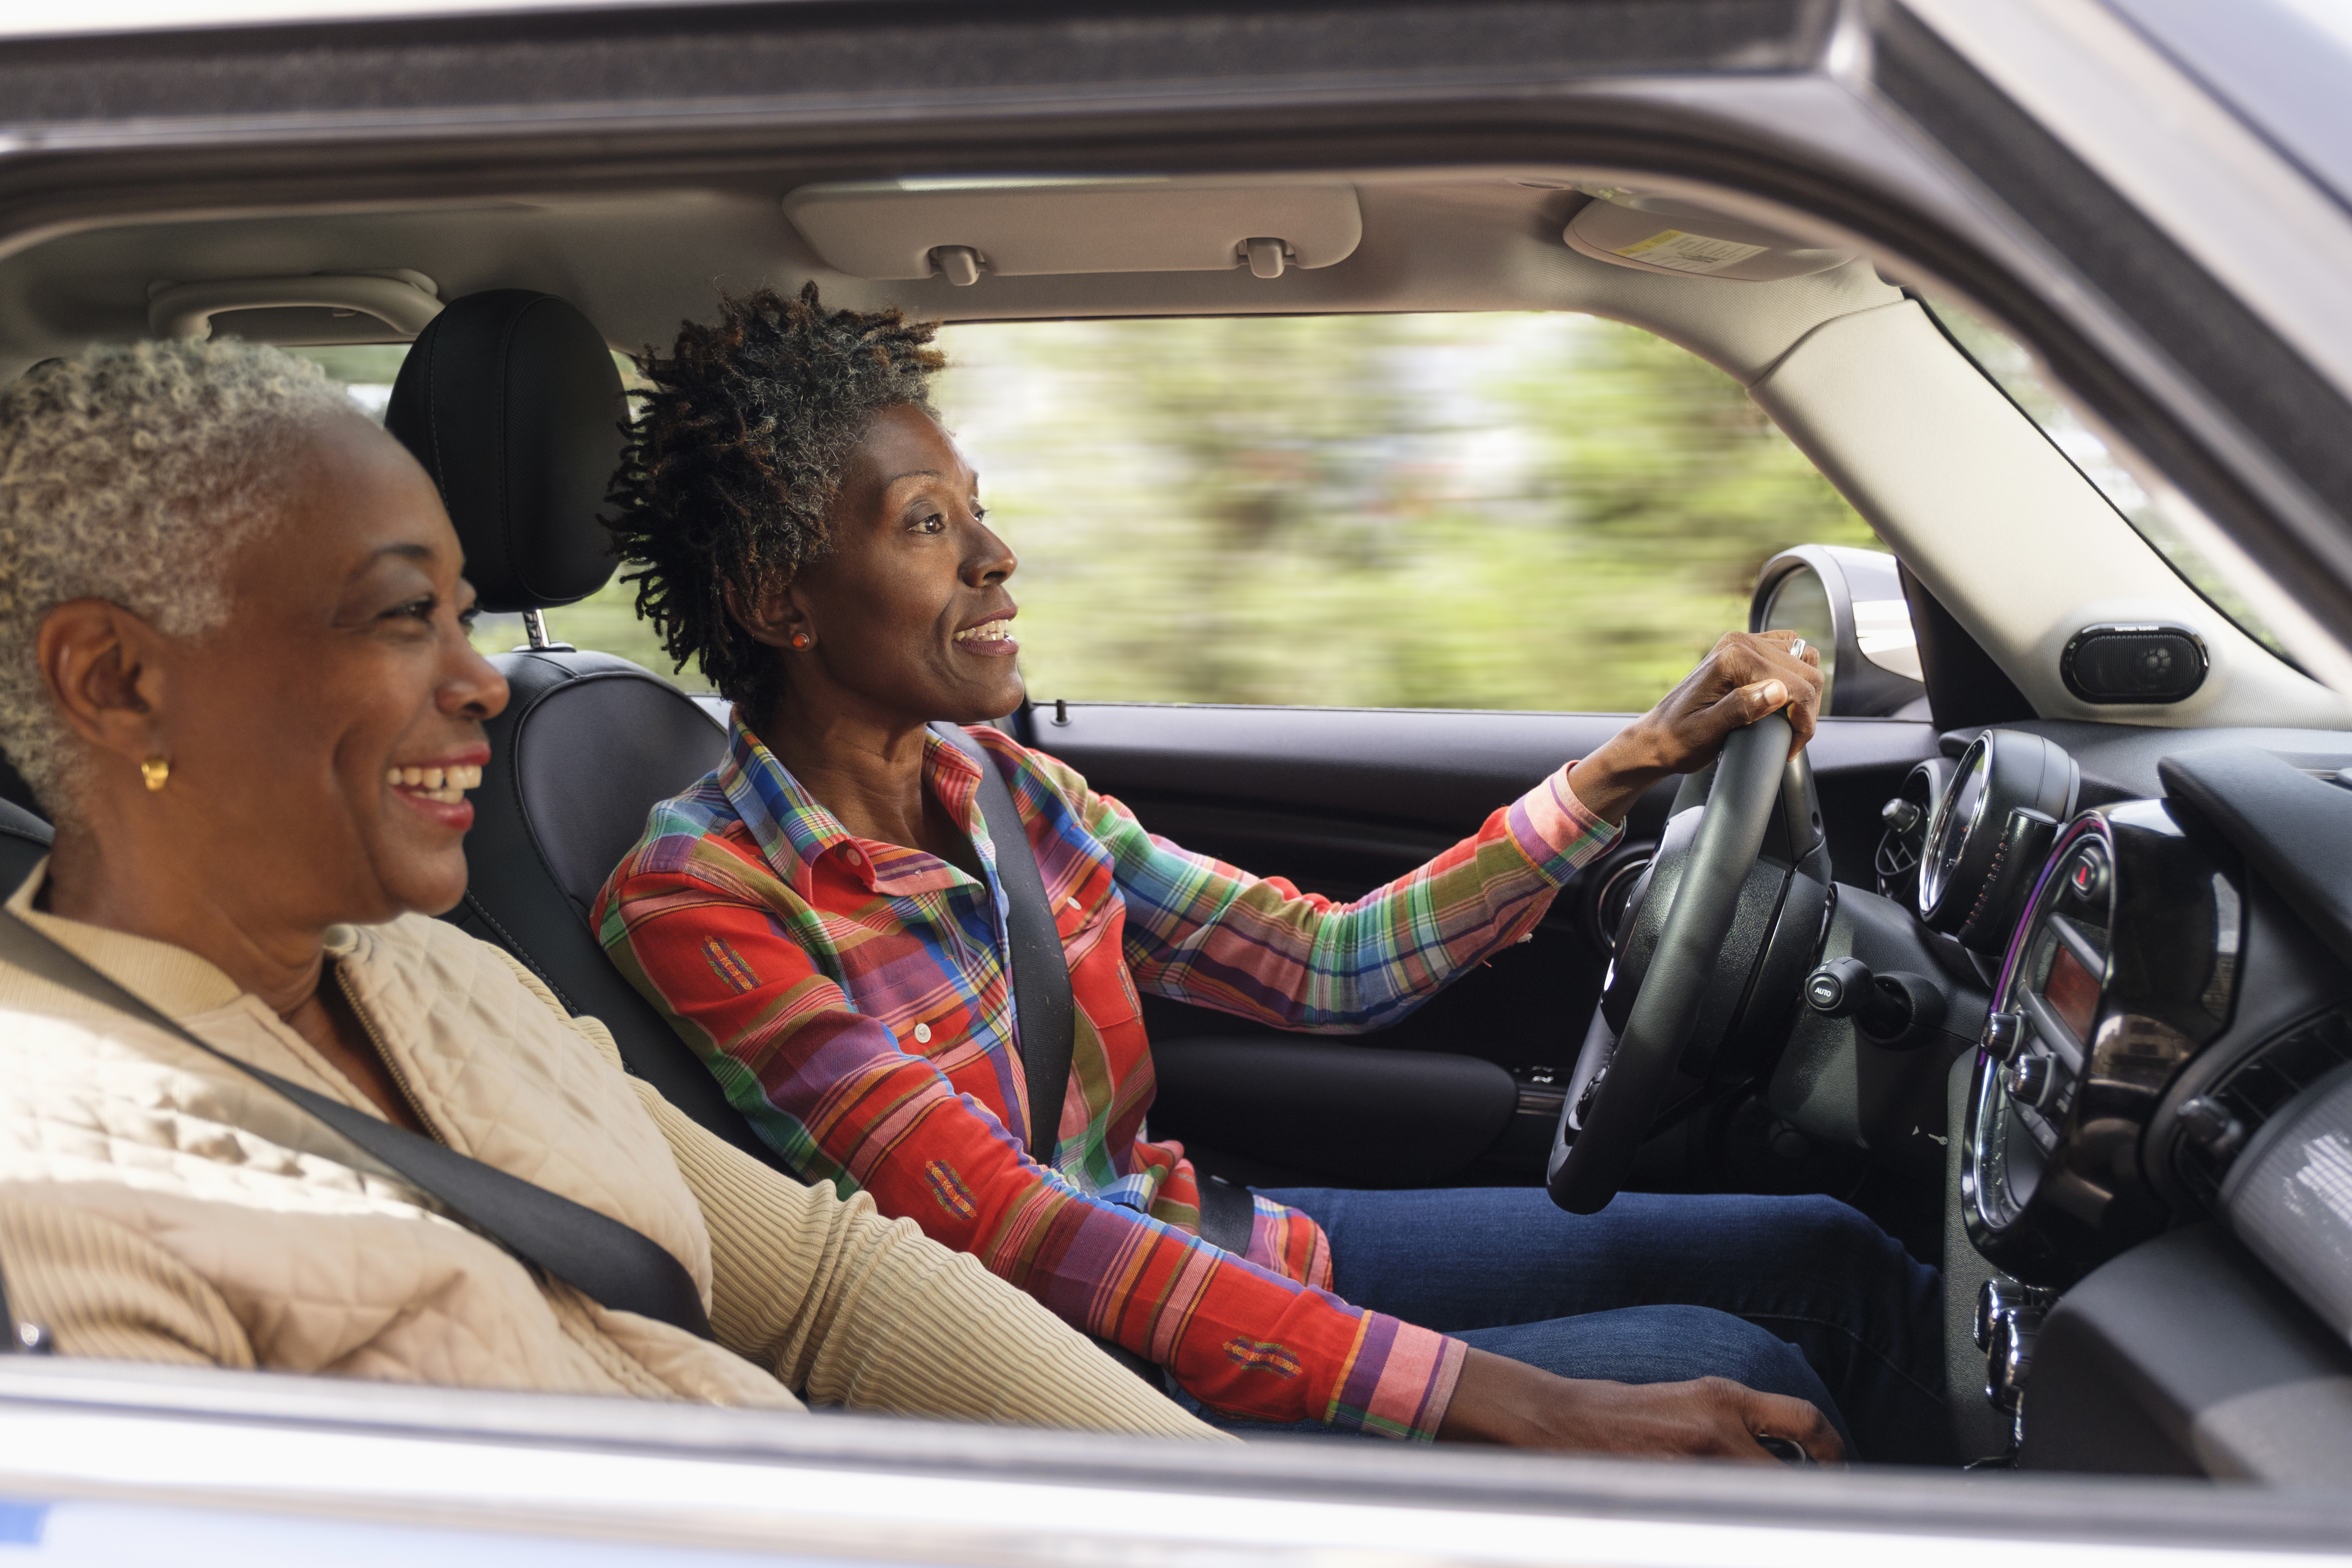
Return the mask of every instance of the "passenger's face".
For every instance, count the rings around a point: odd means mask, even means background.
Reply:
[[[819,691],[837,691],[883,712],[919,723],[940,719],[969,723],[1004,714],[1019,705],[1023,693],[1009,621],[1018,611],[1004,584],[1018,565],[1014,555],[983,521],[976,476],[953,442],[928,415],[904,405],[878,415],[854,455],[831,515],[834,548],[793,584],[790,596],[814,640],[807,650],[779,649],[803,700]]]
[[[195,817],[231,874],[277,917],[305,925],[379,921],[407,911],[441,912],[461,898],[468,877],[461,841],[474,813],[462,793],[489,756],[483,722],[506,705],[506,682],[470,646],[461,621],[475,595],[460,575],[460,547],[431,481],[398,443],[356,416],[322,426],[303,450],[281,519],[239,550],[229,565],[229,625],[173,660],[164,733],[173,763],[166,795]]]

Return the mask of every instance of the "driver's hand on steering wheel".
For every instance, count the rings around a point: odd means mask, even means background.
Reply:
[[[1794,731],[1791,755],[1810,741],[1815,730],[1822,688],[1818,650],[1789,631],[1726,634],[1701,664],[1652,709],[1574,766],[1569,784],[1583,805],[1610,824],[1620,823],[1643,792],[1668,776],[1696,771],[1716,759],[1728,734],[1783,708]]]
[[[1727,1379],[1710,1377],[1690,1382],[1645,1384],[1562,1378],[1525,1363],[1472,1348],[1437,1435],[1440,1441],[1484,1442],[1660,1458],[1716,1458],[1762,1463],[1783,1462],[1757,1440],[1763,1435],[1796,1443],[1818,1464],[1839,1464],[1845,1457],[1841,1440],[1826,1416],[1807,1400],[1756,1391]]]

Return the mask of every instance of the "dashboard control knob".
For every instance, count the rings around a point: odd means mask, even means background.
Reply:
[[[1923,807],[1916,803],[1898,796],[1886,801],[1882,808],[1882,819],[1896,835],[1907,835],[1918,826],[1924,815]]]
[[[1832,959],[1804,979],[1804,1003],[1827,1018],[1852,1018],[1854,1027],[1885,1047],[1906,1047],[1929,1027],[1943,1022],[1943,996],[1921,975],[1874,975],[1861,959]]]
[[[1857,960],[1849,957],[1827,961],[1809,975],[1804,984],[1804,994],[1808,1004],[1816,1010],[1831,1016],[1844,1016],[1850,995],[1861,985],[1867,984],[1871,976],[1868,967]]]
[[[2217,1164],[2226,1164],[2242,1150],[2247,1135],[2244,1124],[2219,1100],[2200,1095],[2181,1103],[2175,1116],[2184,1136],[2215,1161]]]
[[[1994,1012],[1989,1015],[1980,1041],[1982,1048],[1997,1061],[2006,1063],[2015,1055],[2022,1039],[2025,1021],[2021,1013],[2013,1012]]]
[[[2018,1058],[2008,1065],[2003,1076],[2004,1084],[2013,1100],[2036,1110],[2043,1108],[2053,1084],[2052,1063],[2048,1057],[2036,1054],[2028,1054]]]

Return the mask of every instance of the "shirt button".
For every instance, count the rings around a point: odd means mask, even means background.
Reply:
[[[864,858],[860,851],[852,847],[845,850],[844,857],[850,863],[854,865],[862,864]]]
[[[932,1031],[927,1023],[919,1023],[914,1026],[913,1035],[918,1043],[929,1043],[931,1037]]]
[[[1072,910],[1078,910],[1081,907],[1079,901],[1074,898],[1066,900],[1066,907]]]

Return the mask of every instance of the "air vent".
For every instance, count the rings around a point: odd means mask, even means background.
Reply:
[[[1916,765],[1896,793],[1881,810],[1886,827],[1877,847],[1874,866],[1877,892],[1909,908],[1916,907],[1918,868],[1930,820],[1954,767],[1948,759],[1937,758]]]
[[[2236,1124],[2227,1140],[2178,1138],[2173,1150],[2174,1167],[2186,1185],[2210,1205],[2214,1205],[2231,1162],[2264,1122],[2314,1083],[2352,1060],[2352,1016],[2341,1009],[2319,1016],[2257,1048],[2230,1070],[2202,1098],[2221,1106]]]
[[[1653,841],[1622,843],[1579,876],[1578,883],[1584,890],[1581,924],[1587,940],[1603,961],[1613,957],[1622,919],[1643,873],[1647,870],[1658,847]]]

